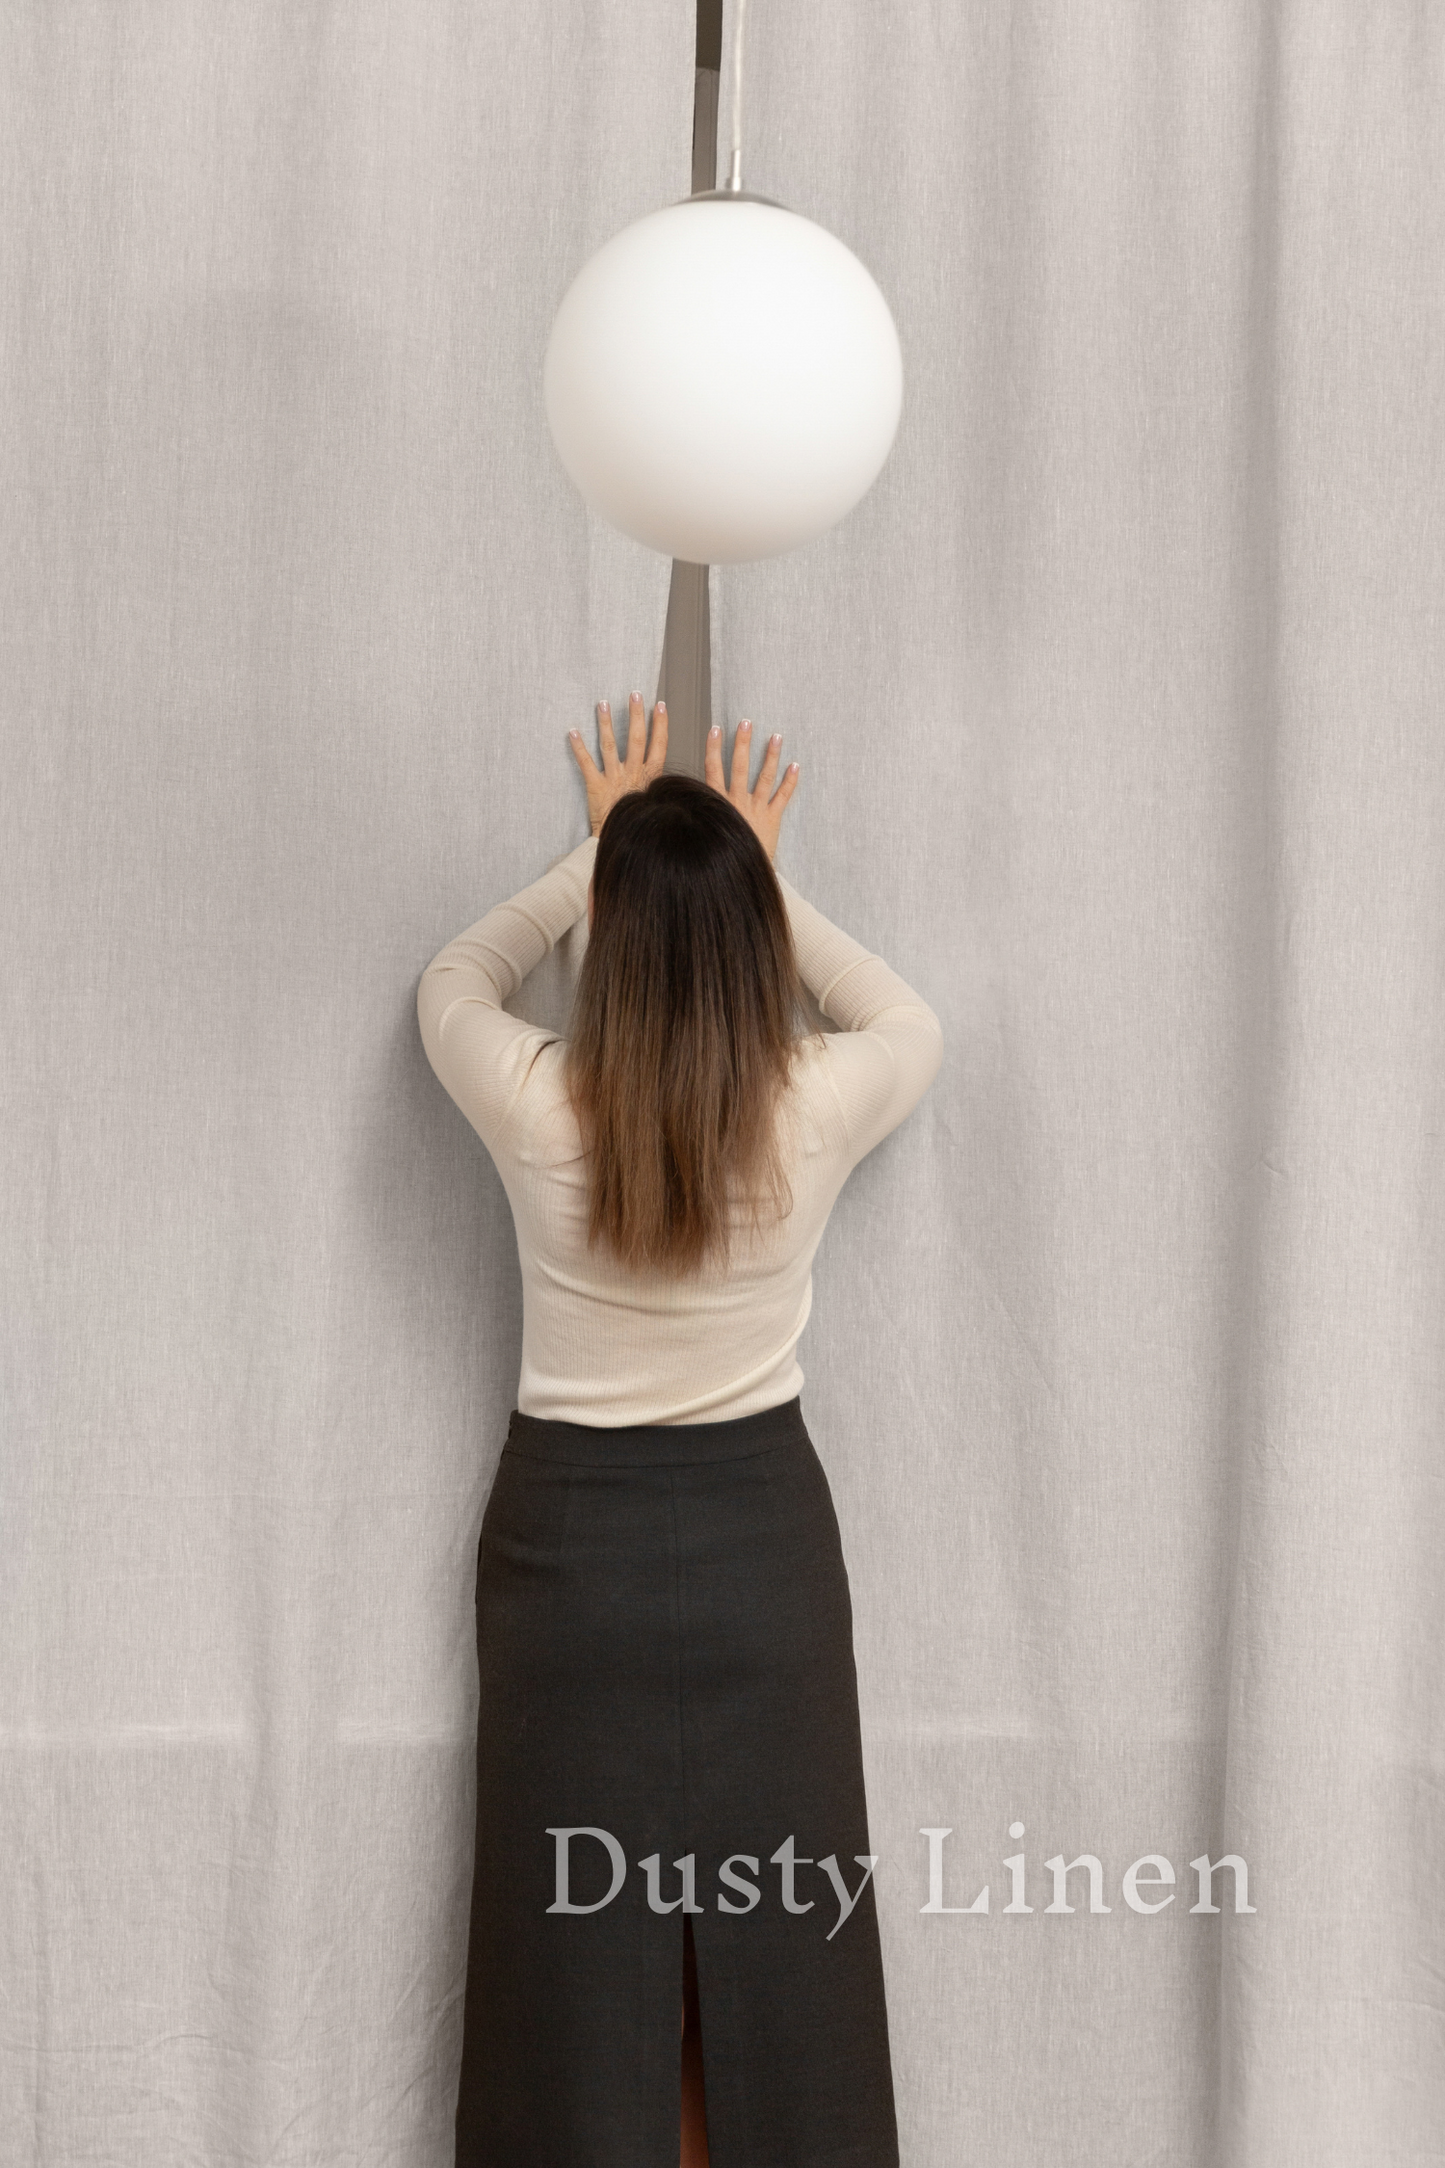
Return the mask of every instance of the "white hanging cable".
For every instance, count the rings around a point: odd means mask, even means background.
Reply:
[[[735,0],[736,10],[734,41],[733,92],[731,126],[732,135],[730,168],[727,186],[730,192],[741,192],[741,99],[743,31],[747,0]]]

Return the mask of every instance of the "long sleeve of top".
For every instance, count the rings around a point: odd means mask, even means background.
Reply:
[[[823,916],[779,876],[779,882],[788,910],[800,975],[825,1016],[843,1029],[826,1040],[827,1072],[838,1096],[848,1135],[849,1168],[855,1165],[913,1109],[935,1077],[941,1062],[942,1038],[938,1017],[894,970]]]
[[[556,1036],[513,1017],[501,1006],[583,915],[597,842],[590,837],[543,876],[449,942],[423,973],[418,990],[418,1020],[425,1050],[437,1077],[496,1158],[496,1141],[540,1051]]]
[[[423,1045],[439,1080],[486,1145],[506,1187],[515,1222],[524,1293],[523,1351],[517,1403],[523,1413],[599,1426],[717,1421],[793,1399],[804,1383],[796,1349],[811,1307],[813,1258],[833,1203],[851,1168],[913,1110],[942,1061],[942,1034],[934,1012],[889,966],[831,923],[781,879],[801,976],[826,1017],[842,1029],[800,1040],[779,1121],[793,1206],[786,1216],[754,1228],[740,1206],[727,1260],[687,1275],[634,1275],[588,1238],[586,1169],[577,1124],[563,1080],[564,1041],[507,1013],[502,1004],[584,913],[596,842],[591,839],[447,944],[422,974],[416,1003]]]

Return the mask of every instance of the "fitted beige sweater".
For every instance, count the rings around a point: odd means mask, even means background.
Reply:
[[[813,1258],[833,1204],[850,1170],[914,1108],[937,1073],[943,1043],[937,1017],[899,976],[781,882],[801,976],[827,1018],[844,1028],[801,1040],[779,1116],[793,1209],[755,1231],[746,1205],[734,1208],[730,1259],[692,1274],[640,1276],[622,1267],[602,1242],[589,1250],[586,1170],[579,1133],[562,1078],[564,1040],[508,1014],[501,1005],[585,911],[596,841],[590,838],[551,870],[446,944],[421,976],[417,1004],[422,1040],[438,1078],[486,1145],[500,1173],[513,1211],[523,1282],[524,1326],[517,1408],[529,1415],[597,1426],[698,1423],[746,1415],[791,1400],[804,1383],[796,1349],[811,1308]]]

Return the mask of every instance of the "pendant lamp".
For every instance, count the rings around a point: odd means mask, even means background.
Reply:
[[[901,411],[903,362],[889,305],[866,268],[842,242],[812,221],[740,185],[740,85],[743,0],[739,0],[735,40],[732,163],[727,187],[693,195],[628,225],[590,258],[568,288],[554,321],[543,370],[544,403],[556,451],[591,510],[627,535],[670,557],[699,565],[772,557],[821,535],[855,506],[876,479],[892,446]]]

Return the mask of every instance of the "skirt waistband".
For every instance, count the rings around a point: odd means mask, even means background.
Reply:
[[[529,1416],[513,1410],[504,1451],[534,1459],[587,1465],[679,1465],[738,1459],[792,1444],[811,1444],[802,1416],[800,1398],[744,1416],[708,1423],[603,1427]]]

